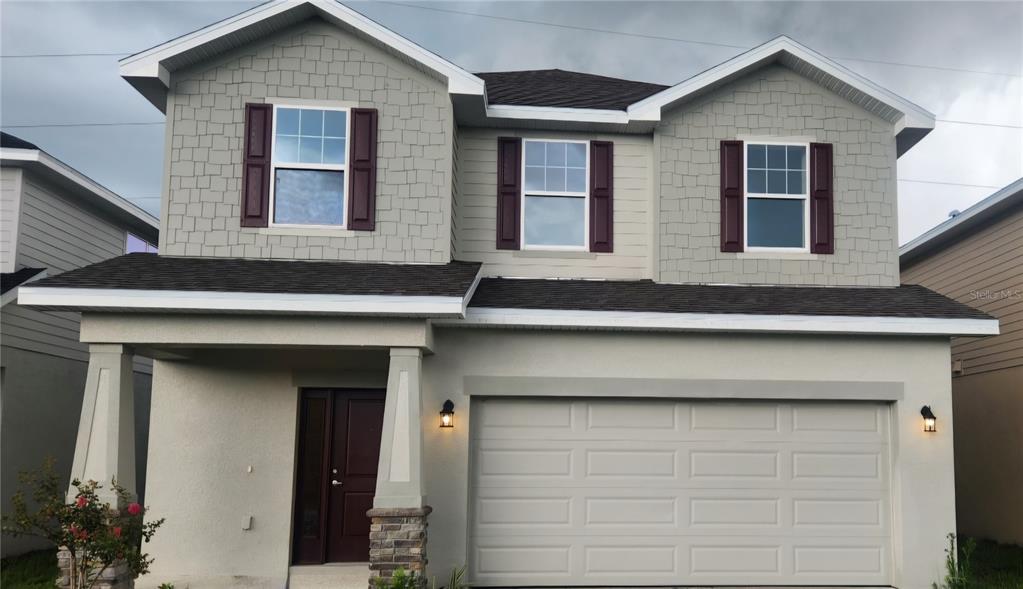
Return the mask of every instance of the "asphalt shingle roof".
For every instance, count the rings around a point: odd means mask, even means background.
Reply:
[[[46,269],[44,268],[37,268],[25,267],[11,273],[4,273],[0,274],[0,294],[3,294],[24,283]]]
[[[991,319],[987,314],[918,285],[881,288],[839,287],[686,285],[682,284],[660,284],[648,280],[619,281],[518,279],[487,278],[481,281],[470,303],[470,307],[556,310],[774,315],[850,316],[938,318]]]
[[[556,69],[481,73],[475,74],[486,82],[487,101],[492,104],[618,110],[624,110],[631,104],[664,90],[669,86]]]
[[[440,296],[463,297],[476,278],[480,263],[454,262],[442,265],[412,264],[395,264],[327,261],[323,262],[258,260],[229,258],[182,258],[143,253],[132,253],[34,282],[33,287],[45,287],[138,290],[169,290],[215,292],[243,292],[309,294]]]
[[[0,132],[0,147],[7,148],[39,150],[39,149],[36,145],[8,133],[4,132]]]

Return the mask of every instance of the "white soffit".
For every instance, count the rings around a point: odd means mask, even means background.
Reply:
[[[457,327],[487,327],[621,331],[668,331],[833,334],[868,335],[966,336],[998,335],[1000,323],[995,319],[974,319],[844,316],[727,314],[723,313],[680,313],[478,308],[469,308],[463,319],[436,320],[434,324]]]
[[[170,72],[198,63],[235,48],[260,39],[316,15],[333,24],[375,42],[410,64],[433,71],[447,80],[449,93],[484,96],[484,81],[478,77],[334,0],[272,0],[246,11],[119,61],[120,75],[131,83],[157,107],[164,111]]]
[[[132,220],[141,226],[150,228],[154,232],[159,231],[159,221],[149,213],[57,159],[38,149],[0,148],[0,162],[5,166],[19,167],[34,170],[56,184],[72,188],[80,194],[94,200],[91,204],[114,211],[121,216]],[[155,233],[147,237],[154,237]]]

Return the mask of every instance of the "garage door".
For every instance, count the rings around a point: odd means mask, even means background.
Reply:
[[[748,585],[753,584],[888,585],[892,553],[887,405],[849,402],[740,402],[601,399],[515,399],[474,400],[472,444],[470,571],[474,584],[497,586],[579,585]]]

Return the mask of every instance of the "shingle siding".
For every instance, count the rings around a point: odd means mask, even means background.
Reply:
[[[658,212],[658,278],[663,282],[888,286],[898,285],[896,194],[896,149],[892,126],[783,66],[769,66],[737,81],[723,89],[666,114],[658,129],[660,184],[660,204]],[[806,255],[794,260],[721,252],[719,233],[719,142],[724,139],[747,139],[751,137],[798,137],[834,144],[835,253],[831,255]]]
[[[483,273],[488,276],[636,279],[651,277],[650,257],[653,235],[651,220],[652,196],[652,142],[650,136],[463,128],[458,130],[456,162],[457,206],[455,210],[455,255],[457,259],[484,262]],[[496,249],[497,140],[498,136],[519,136],[528,138],[606,140],[614,142],[614,252],[606,254],[500,250]]]
[[[16,271],[16,258],[18,229],[20,213],[21,189],[23,173],[20,168],[5,167],[0,170],[0,272],[9,273]]]
[[[450,208],[453,113],[445,83],[321,21],[311,20],[261,43],[251,45],[221,60],[173,77],[169,108],[171,143],[169,158],[169,199],[164,220],[161,253],[173,255],[322,260],[353,260],[444,263],[450,260]],[[379,115],[376,229],[370,233],[361,231],[240,227],[242,141],[245,103],[270,101],[378,108]]]

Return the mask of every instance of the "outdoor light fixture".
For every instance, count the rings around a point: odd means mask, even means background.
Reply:
[[[923,406],[920,412],[924,421],[924,432],[936,432],[936,417],[929,406]]]
[[[453,428],[454,412],[454,403],[449,399],[444,402],[442,409],[440,412],[440,427],[445,428]]]

